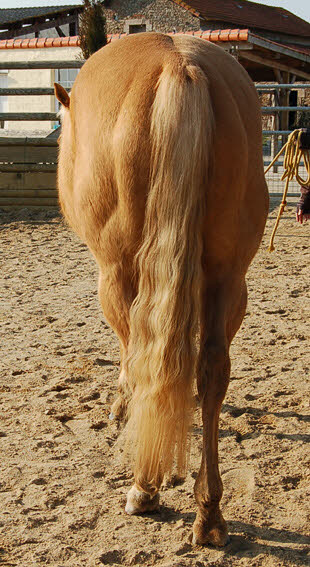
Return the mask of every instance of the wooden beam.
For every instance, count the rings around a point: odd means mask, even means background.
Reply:
[[[81,68],[85,61],[76,59],[78,60],[72,60],[60,61],[62,60],[54,61],[5,61],[7,62],[0,61],[0,70],[23,69],[74,69]]]
[[[284,82],[280,71],[278,70],[280,69],[273,69],[276,79],[280,84]]]
[[[51,19],[48,21],[41,22],[27,26],[21,26],[17,28],[15,27],[8,30],[4,32],[0,32],[0,39],[11,39],[15,37],[22,36],[26,34],[29,34],[42,31],[48,29],[54,28],[62,25],[69,24],[76,21],[76,17],[75,14],[71,14],[71,15],[55,19]]]
[[[17,197],[12,198],[4,197],[0,197],[0,208],[7,210],[12,210],[22,208],[44,208],[44,209],[52,207],[53,208],[58,208],[58,202],[56,196],[54,199],[50,198],[46,198],[34,197],[30,198],[24,197],[19,198]]]
[[[23,147],[27,146],[34,147],[40,146],[41,147],[57,147],[58,143],[57,139],[48,137],[43,138],[28,138],[22,137],[18,138],[4,137],[0,137],[0,146],[10,146]]]
[[[289,120],[289,112],[286,107],[289,107],[289,96],[290,94],[288,90],[282,89],[279,91],[280,97],[280,105],[283,107],[281,115],[280,124],[280,129],[284,130],[288,130]],[[286,72],[282,74],[283,78],[283,83],[287,84],[288,83],[290,82],[290,73]]]
[[[1,198],[5,197],[7,198],[11,197],[13,201],[14,197],[34,197],[38,199],[42,198],[55,198],[57,202],[57,189],[25,189],[23,190],[18,188],[12,189],[4,189],[0,188],[0,194]]]
[[[7,112],[1,113],[0,111],[0,120],[5,121],[59,121],[59,118],[57,118],[57,113],[41,112],[43,113],[21,113]]]
[[[280,43],[276,43],[272,40],[263,38],[251,33],[249,33],[248,37],[248,41],[269,52],[272,51],[276,53],[280,57],[281,54],[285,55],[285,56],[294,58],[299,60],[309,65],[309,61],[310,59],[308,53],[303,53],[297,50],[285,45],[281,45]]]
[[[10,173],[11,172],[17,173],[18,172],[22,173],[23,172],[57,172],[57,164],[28,164],[24,163],[18,164],[0,164],[0,172],[6,172]]]
[[[61,28],[59,28],[61,27],[57,25],[56,27],[55,25],[55,28],[57,32],[59,37],[65,37],[65,35]],[[71,25],[70,23],[69,25]]]
[[[56,176],[55,172],[28,172],[24,173],[20,172],[11,172],[2,172],[0,178],[1,176],[0,193],[2,189],[3,190],[20,188],[21,190],[26,189],[31,189],[35,188],[36,190],[45,189],[51,189],[56,187]]]
[[[0,96],[22,96],[29,95],[33,96],[44,95],[54,95],[54,88],[0,88]],[[67,91],[70,91],[70,88],[66,88]]]
[[[269,58],[259,56],[255,54],[249,53],[245,51],[240,51],[239,56],[240,58],[255,62],[260,64],[264,66],[273,68],[274,70],[278,70],[292,73],[307,80],[310,80],[310,74],[297,68],[294,68],[284,64],[274,59],[267,59]]]

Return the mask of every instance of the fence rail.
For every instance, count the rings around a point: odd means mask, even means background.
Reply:
[[[310,108],[305,106],[270,106],[268,107],[261,107],[262,113],[265,114],[271,114],[275,112],[284,112],[301,111],[310,110]]]
[[[0,121],[58,121],[57,113],[44,112],[39,113],[33,112],[25,113],[17,112],[19,113],[9,112],[4,113],[0,112]]]
[[[38,146],[43,147],[57,147],[58,143],[57,138],[52,138],[46,137],[48,138],[24,137],[13,138],[7,137],[0,137],[0,156],[3,157],[3,151],[2,147],[13,146],[18,147],[22,146],[23,147],[34,146],[34,147]]]
[[[29,95],[33,96],[42,95],[54,95],[54,88],[0,88],[0,96],[25,96]],[[69,91],[72,89],[66,89]]]
[[[56,177],[58,146],[57,138],[7,138],[0,138],[0,208],[7,209],[29,207],[33,208],[40,207],[57,207],[58,201],[56,186]]]
[[[264,90],[268,91],[273,90],[285,90],[308,89],[309,87],[309,83],[299,84],[290,83],[288,84],[257,84],[256,82],[255,86],[257,90],[261,92]]]
[[[82,67],[85,62],[84,60],[68,60],[62,61],[56,60],[58,61],[25,61],[15,62],[17,61],[0,62],[0,70],[22,70],[29,69],[33,70],[38,69],[78,69]]]

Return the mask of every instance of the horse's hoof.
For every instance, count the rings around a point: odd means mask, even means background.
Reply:
[[[205,527],[203,523],[199,521],[195,521],[193,526],[193,530],[192,545],[203,545],[210,544],[216,547],[223,547],[229,542],[229,538],[226,523],[224,519],[220,524],[210,529]]]
[[[184,483],[185,479],[183,476],[180,476],[176,474],[165,474],[164,477],[161,489],[167,489],[172,488],[176,486],[178,486]]]
[[[125,512],[130,515],[137,515],[142,514],[148,512],[154,512],[159,510],[159,495],[158,493],[153,497],[147,493],[139,490],[135,485],[128,491],[127,500]]]
[[[109,419],[112,420],[122,420],[124,417],[126,413],[127,408],[127,404],[123,397],[119,396],[112,405],[111,408],[111,412],[109,415]]]

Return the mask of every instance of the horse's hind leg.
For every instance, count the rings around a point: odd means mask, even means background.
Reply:
[[[100,263],[99,282],[98,290],[100,303],[106,319],[116,333],[120,341],[121,361],[121,369],[118,385],[119,395],[113,404],[111,410],[111,418],[121,419],[126,412],[127,401],[130,396],[130,389],[127,378],[126,365],[127,350],[128,346],[130,332],[129,313],[130,307],[134,297],[134,291],[130,276],[130,269],[127,270],[123,263],[121,261],[111,264],[104,264]]]
[[[209,543],[219,546],[224,546],[228,539],[227,526],[220,510],[219,504],[222,496],[223,488],[218,466],[218,430],[220,409],[228,387],[230,374],[229,346],[244,317],[247,297],[245,282],[243,282],[233,287],[219,286],[215,289],[208,289],[205,296],[201,335],[201,353],[198,383],[198,390],[202,405],[203,427],[203,450],[201,466],[195,485],[195,495],[198,506],[198,510],[193,529],[193,543],[202,544]]]

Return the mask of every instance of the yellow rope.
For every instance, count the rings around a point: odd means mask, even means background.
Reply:
[[[279,211],[270,241],[269,250],[270,252],[274,251],[274,238],[283,212],[287,203],[286,200],[289,183],[294,177],[300,185],[309,185],[310,181],[310,154],[309,150],[304,150],[300,148],[300,138],[302,133],[302,129],[297,129],[290,134],[286,143],[278,153],[265,171],[265,175],[277,160],[280,155],[285,151],[283,166],[284,166],[284,172],[281,178],[281,181],[286,179],[286,182]],[[303,156],[303,158],[307,174],[307,178],[303,180],[299,172],[300,163]]]

